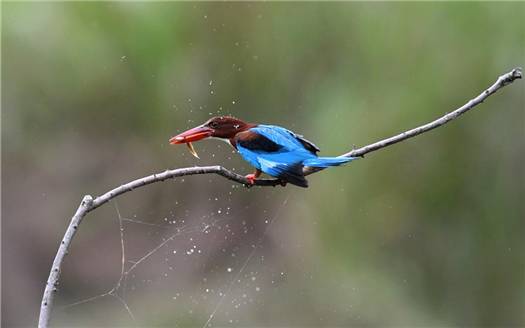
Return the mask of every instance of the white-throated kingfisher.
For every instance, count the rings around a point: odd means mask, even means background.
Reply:
[[[331,157],[318,157],[316,153],[320,151],[314,144],[303,137],[279,126],[252,124],[247,123],[232,117],[213,117],[203,124],[171,138],[169,142],[173,145],[183,143],[187,143],[192,154],[196,155],[191,143],[205,138],[219,138],[225,140],[239,152],[243,158],[256,168],[255,173],[245,176],[254,184],[253,179],[258,178],[262,172],[300,187],[308,187],[308,183],[303,173],[303,166],[326,168],[339,165],[356,159],[356,157],[335,158]]]

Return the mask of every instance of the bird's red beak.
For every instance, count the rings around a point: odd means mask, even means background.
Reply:
[[[196,127],[180,134],[170,139],[169,141],[171,145],[176,145],[176,144],[193,142],[209,137],[213,130],[205,126],[200,126]]]

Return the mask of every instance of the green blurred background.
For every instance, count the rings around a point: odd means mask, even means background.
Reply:
[[[302,134],[319,146],[324,156],[337,155],[431,121],[467,102],[515,66],[523,66],[525,55],[525,2],[506,3],[214,2],[70,2],[32,3],[2,2],[2,326],[36,326],[42,291],[58,246],[72,215],[85,194],[96,196],[129,181],[170,168],[218,164],[245,175],[253,169],[222,142],[202,141],[194,144],[202,159],[194,159],[184,146],[169,146],[167,139],[216,115],[232,115],[250,122],[281,125]],[[89,214],[82,224],[65,261],[51,322],[51,326],[135,326],[127,306],[140,326],[203,326],[215,308],[211,326],[416,326],[425,327],[524,326],[525,198],[524,83],[518,80],[458,120],[429,133],[368,155],[365,159],[310,176],[310,188],[243,188],[217,176],[195,176],[159,183],[129,193]],[[121,245],[117,204],[123,221],[127,268],[167,240],[127,276],[126,285],[115,292],[124,302],[110,295],[63,309],[70,304],[108,293],[121,276]],[[248,257],[274,218],[275,222],[248,263]],[[175,231],[164,227],[182,227],[178,236]]]

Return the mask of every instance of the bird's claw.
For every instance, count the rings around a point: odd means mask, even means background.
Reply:
[[[281,179],[280,182],[281,186],[284,187],[286,186],[287,182],[286,181]]]
[[[256,185],[255,184],[254,179],[256,178],[255,174],[249,174],[244,177],[247,178],[249,181],[250,179],[250,186]]]

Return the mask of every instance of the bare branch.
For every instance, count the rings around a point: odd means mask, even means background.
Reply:
[[[499,77],[497,81],[492,86],[464,105],[452,112],[447,114],[441,118],[422,126],[413,129],[384,140],[375,143],[347,153],[339,157],[349,157],[362,156],[370,152],[375,151],[387,146],[400,142],[436,128],[447,123],[470,110],[474,107],[484,102],[484,100],[501,88],[517,79],[522,79],[522,69],[519,67],[514,69],[510,72]]]
[[[394,136],[349,152],[338,157],[362,157],[366,154],[400,142],[436,128],[447,123],[480,104],[491,95],[506,85],[512,83],[514,80],[522,78],[522,67],[517,67],[510,72],[500,76],[494,84],[479,95],[464,105],[452,112],[434,121]],[[305,167],[303,170],[306,176],[324,169],[322,168]]]
[[[58,290],[57,288],[63,260],[68,253],[68,249],[77,230],[83,218],[91,207],[93,202],[92,197],[87,194],[83,199],[80,205],[72,219],[70,224],[60,245],[51,269],[49,277],[47,281],[41,305],[41,308],[38,327],[48,327],[54,295]]]
[[[217,174],[230,180],[250,187],[250,180],[243,176],[230,171],[220,166],[183,168],[172,170],[138,179],[116,188],[93,200],[91,196],[85,196],[71,222],[62,241],[54,261],[46,286],[42,302],[38,328],[48,328],[54,293],[58,291],[57,287],[62,264],[74,235],[84,216],[89,212],[108,202],[113,198],[140,187],[168,179],[197,174]],[[504,86],[522,78],[522,69],[518,67],[510,72],[499,77],[493,85],[478,96],[461,107],[437,120],[397,135],[349,152],[338,157],[362,157],[366,154],[405,140],[436,128],[458,117],[481,103],[486,99]],[[254,179],[255,185],[260,186],[274,186],[282,184],[279,179]],[[307,175],[320,171],[320,168],[304,167],[303,172]]]

